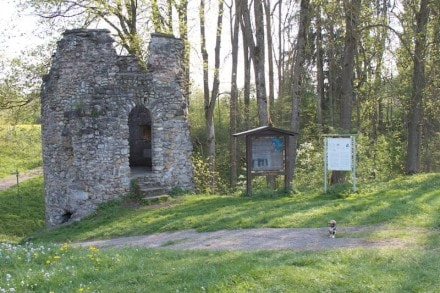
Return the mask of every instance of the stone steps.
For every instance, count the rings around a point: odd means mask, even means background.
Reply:
[[[139,198],[143,201],[145,201],[150,204],[151,203],[167,201],[172,197],[166,193],[168,190],[164,187],[157,184],[157,180],[150,174],[143,174],[143,172],[139,174],[133,174],[132,180],[135,180],[135,192]]]
[[[160,201],[158,202],[164,201],[168,201],[171,197],[172,196],[168,195],[166,189],[162,187],[158,186],[154,186],[143,184],[139,184],[139,190],[142,200],[149,202],[153,202]]]

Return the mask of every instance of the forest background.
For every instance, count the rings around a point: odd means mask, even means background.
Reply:
[[[20,15],[33,15],[38,21],[31,32],[37,41],[30,47],[21,47],[14,56],[0,51],[0,124],[40,124],[40,103],[39,94],[42,76],[47,73],[56,42],[66,28],[110,28],[116,40],[118,52],[137,55],[142,62],[148,54],[147,47],[151,32],[172,33],[185,43],[184,62],[184,91],[189,107],[196,182],[200,192],[225,192],[243,183],[244,152],[242,143],[232,138],[232,134],[259,126],[270,125],[300,133],[293,140],[294,183],[296,187],[322,185],[323,169],[323,134],[357,134],[357,176],[359,180],[384,179],[402,173],[436,172],[440,171],[440,75],[440,2],[433,0],[342,0],[336,1],[314,0],[289,1],[275,0],[110,0],[20,0],[14,2]],[[6,47],[16,31],[12,21],[0,34]],[[343,182],[347,174],[333,171],[332,183]]]

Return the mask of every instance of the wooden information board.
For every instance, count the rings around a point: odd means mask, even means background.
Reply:
[[[234,134],[233,137],[246,136],[246,177],[247,194],[252,195],[252,178],[256,176],[273,176],[284,175],[284,185],[285,189],[290,189],[290,182],[293,176],[291,163],[288,157],[293,153],[289,146],[289,138],[298,134],[297,133],[268,126],[264,126]]]

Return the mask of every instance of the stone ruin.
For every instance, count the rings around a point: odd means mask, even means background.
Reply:
[[[128,193],[131,181],[134,177],[144,185],[159,186],[168,190],[176,187],[187,190],[193,189],[193,176],[191,159],[192,149],[187,120],[187,106],[183,95],[182,74],[182,63],[183,45],[181,40],[169,35],[152,34],[149,46],[149,55],[145,69],[134,56],[119,56],[113,46],[114,41],[108,30],[90,30],[77,29],[66,31],[58,44],[49,74],[43,78],[42,95],[42,129],[46,225],[53,226],[77,220],[92,213],[100,204]]]

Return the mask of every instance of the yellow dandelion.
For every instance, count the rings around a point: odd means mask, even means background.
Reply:
[[[64,244],[60,247],[60,251],[66,251],[68,248],[68,243],[62,243]]]
[[[90,246],[89,249],[91,252],[99,252],[99,249],[93,246]]]

